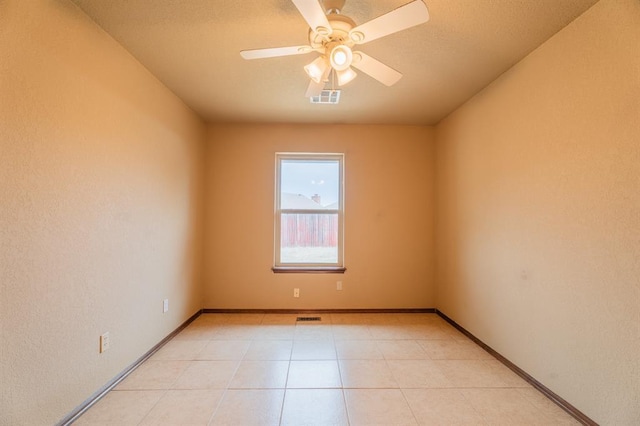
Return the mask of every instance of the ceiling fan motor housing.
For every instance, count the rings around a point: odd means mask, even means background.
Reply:
[[[356,25],[352,19],[344,15],[333,13],[327,16],[327,19],[331,25],[332,31],[329,35],[322,34],[310,29],[309,34],[309,43],[313,49],[320,49],[328,47],[329,44],[337,45],[338,44],[345,45],[351,48],[355,44],[350,36],[350,32]]]

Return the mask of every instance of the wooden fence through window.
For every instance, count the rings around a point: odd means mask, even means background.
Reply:
[[[338,213],[309,214],[298,214],[283,213],[281,223],[281,247],[336,247],[338,242]]]

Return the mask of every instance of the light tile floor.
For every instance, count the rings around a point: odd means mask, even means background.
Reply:
[[[203,314],[124,380],[78,420],[76,425],[296,425],[578,425],[576,421],[490,355],[435,314],[322,314],[319,323],[296,322],[295,314]]]

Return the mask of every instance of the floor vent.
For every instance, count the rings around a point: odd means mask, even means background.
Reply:
[[[317,321],[321,321],[321,317],[297,317],[296,321],[299,322],[304,322]]]

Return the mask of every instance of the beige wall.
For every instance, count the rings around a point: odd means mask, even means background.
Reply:
[[[60,419],[200,308],[392,308],[437,307],[597,421],[606,424],[639,424],[640,326],[640,198],[639,194],[640,4],[635,0],[603,0],[448,118],[436,128],[401,126],[210,125],[207,136],[201,121],[113,40],[66,0],[0,0],[0,201],[0,425],[50,424]],[[346,156],[346,274],[272,274],[274,153],[280,151],[344,152]],[[111,332],[112,350],[98,355],[98,335]],[[170,298],[170,312],[161,314],[163,298]],[[301,288],[301,298],[292,298],[293,287]],[[336,280],[344,281],[344,291],[336,291]],[[434,210],[438,232],[434,247]]]
[[[436,226],[437,230],[437,307],[530,374],[602,425],[640,425],[640,146],[640,3],[636,0],[602,0],[437,126]]]
[[[206,158],[206,182],[205,308],[262,308],[279,309],[312,308],[414,308],[434,307],[433,266],[433,222],[432,218],[433,152],[432,129],[428,127],[332,125],[211,125],[209,131]],[[345,264],[348,270],[344,275],[328,274],[272,274],[274,241],[274,169],[276,152],[345,152]],[[293,287],[300,288],[300,299],[293,299]],[[344,291],[336,291],[336,280],[343,281]]]
[[[202,155],[205,127],[198,118],[119,45],[68,1],[0,0],[0,233],[0,368],[0,425],[45,425],[55,423],[202,307],[200,262]],[[99,334],[110,331],[112,348],[100,356],[98,352]],[[170,312],[162,315],[163,298],[170,298]]]

